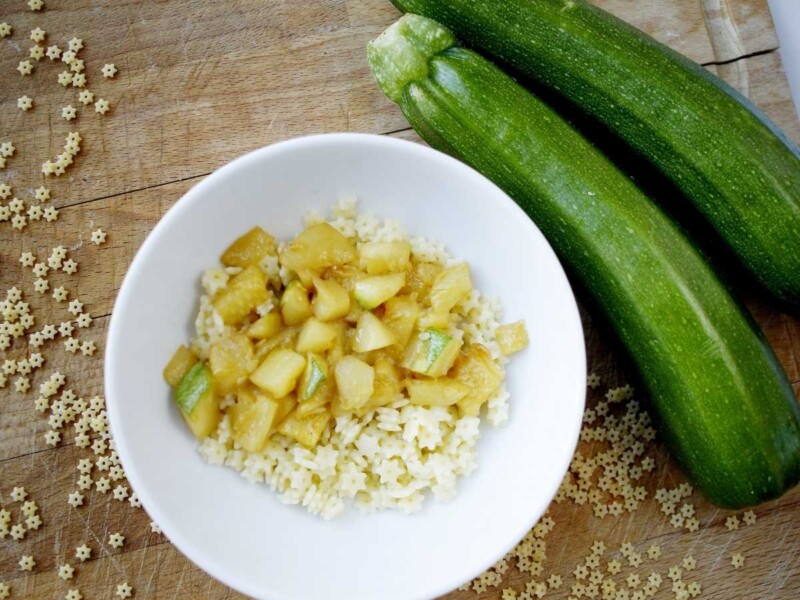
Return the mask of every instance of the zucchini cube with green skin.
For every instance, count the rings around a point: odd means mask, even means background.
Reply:
[[[299,280],[293,280],[285,289],[280,302],[283,319],[287,326],[291,326],[299,324],[309,318],[313,313],[307,290]]]
[[[296,350],[301,353],[311,352],[318,353],[324,352],[330,349],[335,343],[339,335],[340,328],[333,324],[322,322],[312,317],[305,322],[300,332],[296,346]]]
[[[416,380],[411,379],[406,381],[406,385],[409,395],[409,403],[422,406],[452,406],[467,396],[470,390],[467,386],[460,382],[449,378],[440,378],[442,379]]]
[[[395,273],[391,274],[374,276],[361,279],[355,282],[353,289],[353,296],[362,308],[367,310],[371,310],[395,296],[405,284],[405,273]]]
[[[290,393],[296,387],[297,381],[304,370],[306,362],[304,357],[296,352],[285,348],[277,348],[271,352],[250,376],[250,381],[278,400]]]
[[[335,379],[338,389],[341,407],[348,410],[355,410],[360,408],[368,402],[373,393],[375,375],[373,367],[353,356],[347,355],[337,362],[334,371]]]
[[[246,335],[253,339],[261,340],[270,338],[276,335],[281,329],[283,325],[281,315],[277,312],[270,312],[252,323],[246,330]]]
[[[312,398],[326,380],[328,376],[328,365],[324,358],[315,353],[309,352],[306,359],[306,365],[300,385],[299,394],[300,401],[304,402]]]
[[[226,325],[237,325],[254,310],[268,299],[267,282],[266,275],[258,266],[248,266],[229,281],[227,286],[213,301],[214,308],[220,315]]]
[[[353,350],[359,353],[363,353],[393,345],[397,341],[393,331],[371,312],[365,311],[359,316],[352,344]]]
[[[215,431],[221,418],[218,397],[214,390],[214,382],[210,372],[204,363],[198,362],[186,374],[174,390],[176,403],[185,421],[197,439],[203,439]]]
[[[395,242],[371,242],[361,245],[359,249],[359,259],[360,267],[370,275],[378,275],[395,272],[404,272],[410,268],[410,244],[406,241],[397,241]]]
[[[259,452],[263,450],[272,432],[279,409],[279,405],[277,401],[253,389],[240,389],[237,395],[237,403],[228,409],[226,414],[230,415],[232,435],[233,439],[249,452]]]
[[[315,317],[321,321],[333,321],[345,316],[350,312],[350,297],[346,289],[337,281],[314,278],[315,293],[312,306]]]
[[[402,366],[411,371],[431,377],[440,377],[446,374],[454,363],[462,346],[462,340],[453,337],[437,329],[429,328],[418,333],[412,340],[407,350],[405,359]]]

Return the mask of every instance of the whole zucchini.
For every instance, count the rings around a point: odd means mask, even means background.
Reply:
[[[552,110],[483,57],[457,46],[451,33],[435,21],[407,14],[368,46],[368,60],[382,91],[400,106],[409,121],[427,142],[469,163],[505,190],[536,222],[575,277],[580,280],[617,333],[639,371],[667,443],[691,479],[717,505],[734,508],[752,505],[780,495],[800,479],[800,411],[785,375],[765,339],[675,224],[606,158]]]
[[[391,0],[401,10],[435,19],[451,29],[466,45],[555,90],[618,135],[662,172],[681,190],[755,278],[783,304],[800,307],[800,152],[747,99],[703,68],[617,18],[583,0]]]

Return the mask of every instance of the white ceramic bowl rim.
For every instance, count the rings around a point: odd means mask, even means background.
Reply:
[[[133,260],[125,277],[114,306],[109,326],[105,359],[105,379],[109,419],[117,449],[128,478],[150,517],[161,527],[168,538],[179,550],[202,569],[226,584],[246,594],[257,597],[279,598],[275,591],[253,586],[250,582],[220,570],[219,564],[194,545],[183,530],[175,526],[149,488],[142,484],[143,475],[130,451],[118,402],[125,393],[118,385],[118,373],[122,367],[116,359],[117,351],[123,342],[124,316],[137,300],[135,282],[150,262],[159,259],[152,255],[155,240],[175,222],[185,217],[192,209],[196,200],[200,198],[214,185],[237,172],[281,153],[319,145],[366,145],[378,150],[389,147],[411,153],[418,154],[480,187],[497,191],[497,210],[511,211],[530,228],[530,236],[539,237],[549,248],[541,233],[520,208],[498,188],[475,170],[451,157],[430,148],[395,138],[365,134],[336,133],[301,137],[274,144],[251,152],[223,166],[190,189],[163,217],[150,233]],[[563,403],[568,409],[568,424],[563,431],[564,449],[571,450],[546,459],[555,462],[551,472],[563,474],[567,468],[578,439],[584,405],[586,365],[582,330],[578,310],[570,291],[573,326],[565,334],[574,362],[570,367],[576,379]],[[488,568],[518,543],[545,511],[561,482],[560,476],[544,482],[540,502],[530,508],[530,518],[522,521],[514,531],[509,531],[503,548],[498,548],[491,560],[484,560],[478,569],[452,575],[437,583],[436,587],[419,591],[419,598],[436,596],[446,593]],[[569,287],[566,277],[559,266],[561,280],[553,285]],[[360,518],[374,518],[369,515]]]

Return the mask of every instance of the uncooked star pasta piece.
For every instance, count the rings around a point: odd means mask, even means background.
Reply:
[[[72,78],[72,86],[76,88],[83,88],[86,84],[87,80],[85,74],[80,72],[74,74]]]
[[[58,567],[58,575],[62,580],[66,581],[72,579],[74,574],[74,568],[68,562]]]
[[[61,116],[68,121],[75,119],[77,112],[75,108],[71,105],[67,105],[61,109]]]
[[[29,58],[38,61],[45,57],[45,51],[43,47],[37,44],[29,48]]]
[[[48,47],[46,51],[46,55],[51,61],[56,60],[60,58],[62,53],[61,49],[57,45],[53,45]]]
[[[87,89],[83,89],[78,96],[78,100],[84,105],[88,105],[94,101],[94,96],[92,92]]]
[[[18,98],[17,103],[18,108],[24,111],[28,111],[29,109],[33,107],[33,100],[26,95],[21,96],[23,97]]]
[[[65,600],[82,600],[83,598],[81,592],[77,589],[69,589],[65,595]]]
[[[12,32],[12,27],[6,22],[1,22],[0,25],[0,38],[4,38],[11,34]]]
[[[66,87],[72,84],[73,78],[73,73],[66,70],[59,73],[58,78],[58,83],[63,86]]]
[[[105,78],[113,78],[117,72],[116,66],[112,63],[106,63],[102,68],[102,73]]]
[[[17,69],[22,76],[30,75],[33,70],[33,65],[29,60],[25,60],[19,62]]]
[[[45,434],[44,439],[45,437],[46,444],[50,446],[54,446],[58,444],[61,440],[61,433],[55,430],[48,430]]]
[[[15,148],[12,143],[9,141],[7,142],[0,143],[0,156],[7,157],[12,157],[15,151]]]
[[[79,328],[87,328],[92,324],[93,320],[89,313],[83,313],[79,315],[76,320],[76,323]]]
[[[50,206],[46,208],[45,207],[43,215],[45,220],[49,222],[53,222],[53,221],[57,220],[59,213],[58,209],[52,206]]]
[[[0,185],[0,199],[7,199],[11,194],[13,190],[7,183],[3,182]]]
[[[81,353],[85,356],[92,356],[96,350],[96,346],[94,342],[90,341],[84,341],[81,345]]]
[[[77,53],[79,51],[84,47],[82,39],[75,37],[71,38],[68,43],[69,50]]]
[[[82,59],[74,58],[70,64],[70,69],[73,73],[78,74],[82,74],[85,69],[85,63]],[[75,79],[73,75],[73,86]]]
[[[41,220],[44,212],[43,208],[39,205],[31,205],[28,209],[27,214],[28,218],[32,221],[37,221]]]
[[[76,490],[69,494],[68,499],[68,503],[72,508],[77,508],[83,505],[84,498],[83,494]]]
[[[117,549],[121,548],[124,544],[125,540],[125,536],[121,535],[118,531],[109,536],[108,544],[114,548]]]
[[[110,105],[108,101],[100,97],[95,103],[95,112],[96,112],[102,115],[106,113],[110,109]]]
[[[83,545],[76,547],[75,556],[79,561],[84,562],[91,557],[91,549],[88,545],[84,543]]]
[[[36,563],[35,559],[29,555],[22,555],[18,563],[21,570],[30,572],[35,567]]]
[[[119,597],[122,600],[124,600],[131,597],[132,593],[132,587],[126,582],[117,585],[115,595]]]
[[[39,27],[37,27],[31,31],[29,37],[31,41],[37,42],[43,42],[46,36],[46,32]]]
[[[105,242],[107,234],[101,229],[99,228],[91,233],[91,242],[96,245],[99,245]]]
[[[28,0],[27,4],[29,5],[30,10],[36,12],[41,11],[44,6],[44,0]]]

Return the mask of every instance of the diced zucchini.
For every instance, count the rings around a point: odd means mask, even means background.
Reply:
[[[470,391],[468,387],[461,382],[448,378],[439,378],[441,379],[421,380],[416,380],[410,379],[406,381],[406,387],[408,391],[410,403],[422,406],[450,406],[455,404],[464,398]]]
[[[270,312],[257,320],[248,327],[246,331],[246,335],[251,338],[259,340],[267,339],[276,335],[281,329],[283,325],[281,315],[277,312]]]
[[[507,356],[523,349],[528,346],[528,335],[523,321],[520,320],[516,322],[499,326],[496,331],[496,340],[502,354]]]
[[[265,273],[258,266],[248,266],[230,280],[227,286],[212,303],[226,325],[237,325],[254,310],[268,299],[267,282]]]
[[[250,380],[256,385],[271,395],[276,398],[282,398],[294,390],[298,379],[304,370],[306,361],[303,356],[291,350],[283,348],[277,348],[271,352],[251,375]]]
[[[428,298],[431,309],[425,316],[425,326],[444,326],[447,322],[447,316],[450,311],[459,301],[467,296],[472,291],[472,282],[470,277],[469,268],[465,262],[443,270],[436,278],[431,288]]]
[[[221,257],[222,264],[229,267],[245,267],[253,265],[258,265],[262,258],[269,254],[276,254],[277,250],[277,244],[274,238],[258,226],[256,226],[248,232],[237,239],[228,247]]]
[[[333,280],[326,280],[315,278],[314,281],[315,292],[312,304],[314,315],[321,321],[332,321],[338,319],[347,315],[350,310],[350,298],[346,289],[340,284]]]
[[[368,352],[389,346],[396,342],[396,338],[392,330],[371,312],[365,311],[359,317],[352,344],[353,350],[359,353]]]
[[[210,371],[202,362],[198,362],[187,373],[175,389],[175,397],[176,403],[183,417],[190,429],[197,439],[203,439],[215,431],[219,423],[221,416],[218,397],[214,390],[214,383]]]
[[[293,280],[286,288],[281,298],[281,312],[285,323],[290,326],[299,324],[309,318],[313,313],[307,290],[299,280]]]
[[[310,415],[304,418],[299,418],[296,411],[287,417],[279,427],[278,432],[289,437],[310,448],[315,447],[326,428],[330,419],[330,415],[326,412]]]
[[[395,272],[404,272],[410,268],[410,244],[406,241],[397,241],[395,242],[372,242],[363,244],[359,249],[360,259],[360,267],[371,275],[378,275]]]
[[[358,409],[368,402],[374,391],[374,371],[373,367],[353,356],[348,355],[339,360],[334,369],[335,378],[342,407],[352,410]]]
[[[436,278],[444,268],[440,264],[425,262],[417,262],[412,264],[412,268],[408,275],[406,285],[402,291],[403,294],[412,295],[416,295],[417,301],[421,303],[426,301],[431,287]]]
[[[356,259],[357,255],[355,245],[337,230],[327,223],[321,223],[307,228],[292,241],[287,244],[281,253],[281,262],[286,268],[297,273],[304,271],[319,273],[327,267],[349,263]]]
[[[275,419],[273,423],[272,432],[273,434],[277,430],[280,425],[295,408],[298,404],[296,398],[292,393],[280,399],[277,399],[278,407]]]
[[[383,321],[394,333],[396,338],[396,344],[401,348],[405,348],[414,330],[421,309],[414,299],[411,297],[403,295],[392,298],[385,303]]]
[[[329,323],[324,323],[312,317],[305,322],[301,330],[297,341],[296,350],[301,353],[311,352],[320,353],[330,349],[334,344],[336,339],[339,335],[339,329],[336,325]]]
[[[373,393],[365,407],[374,408],[387,405],[397,400],[401,391],[402,383],[397,369],[392,362],[384,358],[380,358],[375,361],[374,370],[374,386]]]
[[[226,411],[231,420],[232,437],[241,447],[250,452],[259,452],[264,449],[271,433],[278,411],[279,406],[277,401],[253,389],[241,389],[237,394],[237,403]]]
[[[354,285],[353,292],[354,297],[361,307],[367,310],[373,309],[396,295],[405,284],[405,273],[394,273],[390,274],[368,277],[357,281]]]
[[[173,387],[179,384],[192,367],[199,361],[192,351],[188,349],[185,345],[181,345],[177,349],[163,371],[163,376],[167,383]]]
[[[275,335],[269,338],[259,341],[256,346],[256,358],[260,361],[264,359],[270,352],[277,348],[286,348],[290,349],[294,348],[296,340],[300,331],[299,326],[283,328]]]
[[[305,402],[314,396],[320,387],[326,381],[328,374],[328,365],[324,358],[310,351],[307,355],[305,369],[300,383],[299,396],[301,402]]]
[[[477,344],[468,347],[465,355],[461,356],[452,370],[450,376],[468,387],[470,393],[458,402],[461,413],[466,416],[478,416],[481,406],[488,401],[497,390],[503,379],[503,372],[492,359],[487,349],[481,345]]]
[[[462,341],[434,328],[428,328],[418,333],[411,342],[407,350],[405,359],[402,366],[412,371],[432,377],[444,376],[453,364],[462,346]]]
[[[246,381],[247,377],[257,365],[252,344],[246,335],[239,333],[222,339],[211,346],[209,353],[209,366],[218,390],[223,394],[228,393]]]

